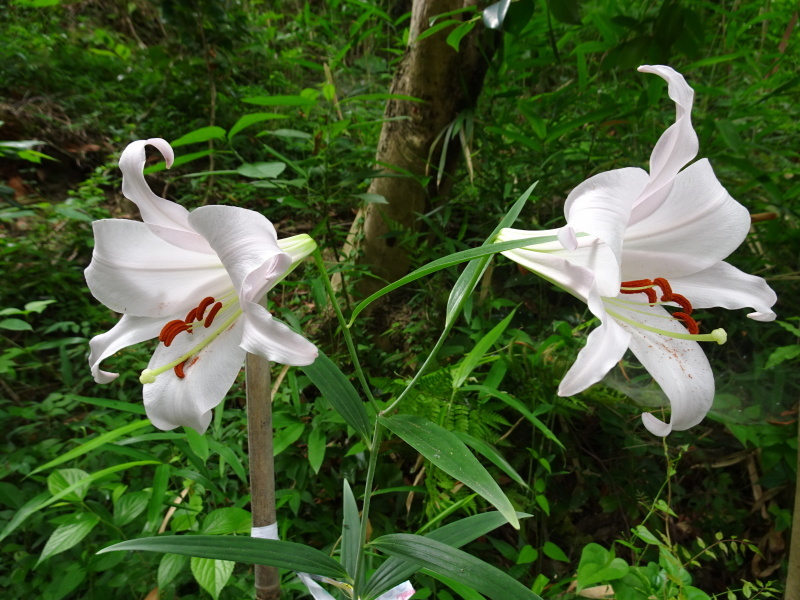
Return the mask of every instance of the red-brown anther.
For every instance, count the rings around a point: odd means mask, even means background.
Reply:
[[[181,321],[172,321],[173,325],[163,331],[163,342],[166,347],[170,346],[172,342],[179,333],[189,330],[189,326],[185,322]]]
[[[683,312],[676,312],[672,313],[672,317],[676,318],[681,320],[690,334],[695,335],[699,333],[699,326],[695,320],[690,316]]]
[[[663,293],[662,300],[665,301],[671,301],[673,295],[671,287],[667,280],[663,278],[659,277],[658,278],[654,278],[653,283],[659,287],[660,287]]]
[[[184,320],[185,323],[189,324],[195,321],[196,319],[197,308],[195,307],[189,312]]]
[[[172,320],[165,325],[162,329],[159,335],[159,341],[164,342],[173,329],[182,327],[185,329],[180,329],[173,334],[172,337],[181,331],[188,329],[185,322],[180,320]]]
[[[623,291],[623,293],[637,293],[643,291],[642,289],[631,289],[634,288],[648,288],[654,286],[654,281],[647,279],[643,279],[641,280],[637,280],[622,282],[621,287],[628,291]]]
[[[212,297],[205,297],[199,304],[196,309],[195,318],[198,321],[203,320],[205,311],[209,306],[215,302],[215,299]]]
[[[647,295],[648,301],[651,305],[657,303],[657,295],[653,288],[649,287],[641,289],[627,289],[630,283],[642,283],[640,282],[625,282],[622,287],[620,291],[623,294],[636,294],[643,293]]]
[[[691,315],[693,311],[693,308],[690,302],[683,296],[679,294],[673,294],[668,300],[675,303],[679,305],[687,315]],[[662,299],[667,300],[666,298]]]
[[[223,306],[221,302],[217,302],[211,309],[206,317],[204,324],[206,328],[210,327],[217,313],[221,310]]]
[[[184,367],[187,361],[185,361],[177,365],[173,369],[177,377],[181,378],[181,379],[185,378]]]

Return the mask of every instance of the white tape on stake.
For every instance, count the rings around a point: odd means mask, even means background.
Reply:
[[[273,524],[265,526],[251,528],[251,537],[263,539],[279,540],[278,531],[278,527],[277,523],[273,523]]]

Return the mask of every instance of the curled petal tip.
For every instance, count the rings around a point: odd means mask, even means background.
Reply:
[[[166,168],[170,169],[174,161],[174,153],[172,148],[168,142],[161,138],[149,138],[145,143],[153,146],[159,150],[165,159]]]
[[[660,420],[649,413],[642,413],[642,421],[646,429],[656,436],[663,437],[667,436],[673,430],[671,425]]]
[[[557,236],[559,241],[566,250],[575,250],[577,247],[577,238],[573,227],[565,226],[558,230]]]
[[[771,311],[766,312],[756,312],[748,313],[747,317],[754,320],[764,322],[769,322],[775,320],[777,315]]]

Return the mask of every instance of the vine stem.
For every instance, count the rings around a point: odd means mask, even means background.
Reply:
[[[250,482],[252,523],[253,527],[263,527],[276,523],[272,414],[272,402],[270,386],[270,364],[268,360],[260,356],[248,352],[245,365],[246,380],[249,470]],[[256,600],[278,600],[280,596],[280,576],[277,568],[264,565],[254,565]]]

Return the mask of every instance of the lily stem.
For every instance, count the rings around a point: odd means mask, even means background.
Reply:
[[[351,333],[337,301],[336,295],[327,272],[322,256],[318,248],[313,253],[314,260],[326,289],[330,301],[340,324],[340,327],[350,354],[355,371],[366,396],[373,407],[376,413],[380,412],[379,406],[372,394],[360,364]]]
[[[276,523],[272,414],[272,403],[270,385],[270,365],[268,360],[260,356],[248,353],[246,357],[246,384],[249,464],[252,523],[253,527],[263,527]],[[255,577],[256,600],[278,600],[280,596],[280,576],[277,568],[264,565],[254,565]]]

